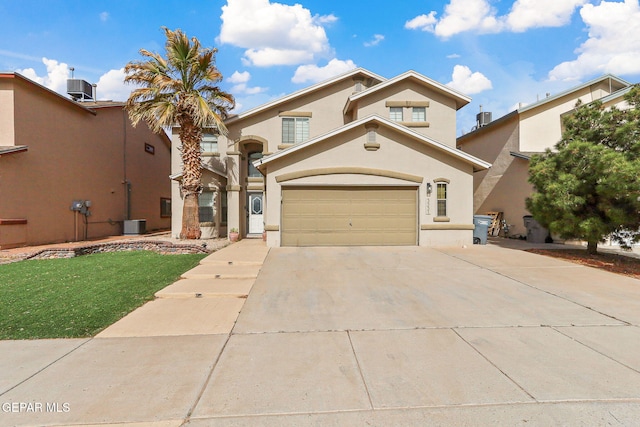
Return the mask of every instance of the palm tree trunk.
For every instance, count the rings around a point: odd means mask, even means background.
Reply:
[[[180,239],[198,239],[201,237],[201,233],[199,219],[199,212],[198,193],[191,192],[185,193],[183,203],[182,226],[180,235]]]
[[[182,152],[183,170],[182,187],[184,198],[182,222],[182,227],[180,235],[180,239],[199,239],[201,236],[199,217],[199,207],[198,196],[202,189],[202,165],[200,145],[200,141],[202,137],[202,131],[194,125],[192,120],[183,117],[180,123],[180,139],[182,143]]]
[[[596,241],[588,241],[587,244],[587,253],[591,255],[597,254],[597,246],[598,242]]]

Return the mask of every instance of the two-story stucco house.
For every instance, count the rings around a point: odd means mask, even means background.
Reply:
[[[535,103],[525,106],[458,138],[457,145],[461,150],[492,163],[491,169],[474,174],[474,213],[485,214],[489,212],[503,212],[504,218],[509,227],[509,235],[527,235],[522,216],[529,215],[524,202],[534,189],[528,182],[528,171],[530,155],[542,153],[548,148],[552,148],[562,138],[562,117],[566,114],[570,114],[579,100],[586,104],[600,99],[605,106],[624,104],[624,95],[631,87],[630,83],[611,75],[604,75],[563,92],[543,99]]]
[[[242,236],[260,236],[266,230],[268,246],[377,245],[418,245],[423,246],[472,244],[473,224],[472,188],[474,172],[487,169],[491,164],[456,149],[456,111],[470,102],[470,98],[414,71],[408,71],[389,80],[364,69],[353,70],[227,119],[228,136],[206,135],[203,142],[203,181],[205,189],[200,198],[203,234],[223,234],[236,227]],[[179,185],[181,170],[179,154],[175,149],[173,157],[173,234],[179,234],[182,208]],[[174,130],[173,143],[179,145],[178,132]]]
[[[30,245],[82,240],[122,234],[124,221],[130,219],[145,219],[146,231],[170,228],[170,140],[166,134],[154,134],[144,122],[134,128],[123,108],[123,102],[78,102],[57,93],[16,73],[0,73],[0,249]]]

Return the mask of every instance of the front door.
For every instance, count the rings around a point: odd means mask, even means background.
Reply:
[[[248,234],[262,234],[264,230],[263,211],[263,193],[249,193],[249,219]]]

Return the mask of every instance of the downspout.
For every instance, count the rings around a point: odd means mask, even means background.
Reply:
[[[129,220],[131,217],[131,182],[127,179],[127,133],[126,129],[127,125],[126,120],[126,112],[124,108],[122,109],[123,117],[123,183],[125,187],[124,190],[124,220]]]

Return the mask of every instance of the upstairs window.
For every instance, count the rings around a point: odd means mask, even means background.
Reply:
[[[201,150],[206,153],[218,153],[218,142],[217,135],[212,134],[208,133],[204,133],[203,138],[201,142]]]
[[[415,122],[425,122],[426,120],[426,108],[424,107],[413,107],[412,110],[412,121]]]
[[[309,131],[310,119],[307,117],[286,117],[282,119],[282,144],[293,144],[303,142],[309,139]]]
[[[398,122],[402,122],[403,120],[403,108],[401,107],[390,107],[390,120]]]

